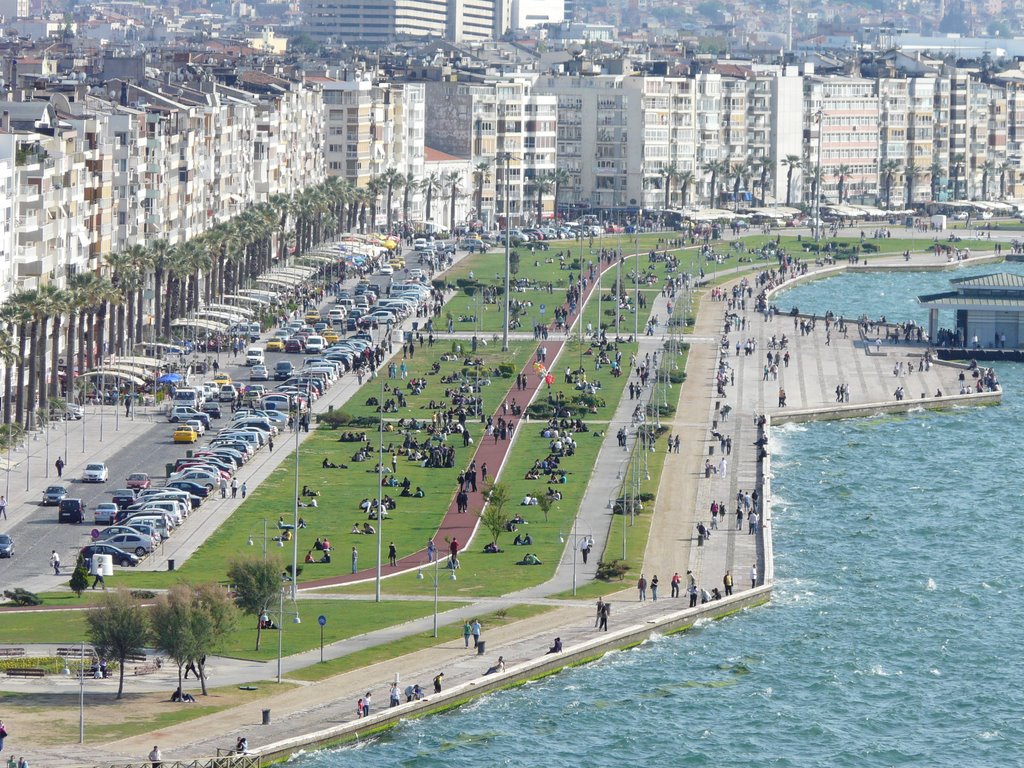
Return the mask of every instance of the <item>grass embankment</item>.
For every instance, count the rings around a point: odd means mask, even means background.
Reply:
[[[359,548],[359,566],[365,568],[376,562],[376,539],[351,534],[352,524],[366,522],[367,515],[359,506],[362,499],[377,499],[376,464],[380,433],[373,427],[344,426],[334,430],[321,426],[302,443],[299,452],[299,483],[319,491],[318,507],[299,510],[308,527],[298,530],[300,561],[318,538],[328,538],[333,548],[332,563],[305,564],[299,574],[300,582],[350,572],[352,546]],[[290,563],[291,542],[276,542],[278,519],[292,520],[295,481],[293,452],[176,572],[119,571],[107,580],[109,586],[161,588],[179,581],[225,581],[228,564],[242,552],[259,552],[263,545],[264,520],[267,525],[268,555]],[[376,406],[367,403],[381,400],[381,386],[402,387],[408,405],[386,415],[385,464],[391,466],[390,448],[399,449],[403,441],[396,422],[401,418],[425,422],[412,434],[419,444],[428,440],[427,426],[434,411],[428,408],[430,401],[452,403],[445,390],[458,388],[464,371],[468,382],[475,384],[477,369],[463,365],[468,350],[452,360],[452,340],[420,348],[413,359],[406,361],[410,378],[427,378],[428,386],[417,396],[405,389],[401,379],[388,379],[386,369],[380,378],[366,382],[341,411],[355,419],[377,420]],[[424,498],[400,497],[401,488],[387,488],[384,492],[396,500],[397,508],[385,522],[385,547],[393,540],[400,555],[423,548],[436,531],[454,495],[457,473],[467,464],[474,446],[463,448],[461,438],[447,438],[456,449],[455,465],[450,468],[425,468],[403,456],[397,458],[397,479],[409,478],[412,488],[423,487]],[[507,354],[494,347],[480,347],[472,357],[482,359],[481,378],[491,383],[480,387],[485,413],[491,413],[514,383],[514,376],[494,377],[491,368],[507,362],[517,371],[529,356],[531,345],[516,342]],[[362,443],[338,441],[347,432],[366,433],[374,456],[363,463],[351,460]],[[483,432],[477,418],[466,422],[476,442]],[[323,469],[323,458],[349,469]],[[459,377],[456,383],[441,383],[442,377]],[[440,364],[439,374],[428,373],[435,362]],[[391,392],[384,392],[385,401],[392,398]]]
[[[366,633],[384,626],[391,626],[433,614],[433,601],[385,601],[381,602],[320,599],[300,599],[296,605],[302,623],[294,625],[295,605],[285,602],[284,631],[281,639],[283,655],[287,656],[319,647],[320,629],[316,619],[320,614],[328,618],[324,633],[325,645]],[[76,644],[87,636],[85,615],[83,611],[61,613],[57,622],[52,612],[7,612],[0,614],[0,634],[5,644],[63,643]],[[241,617],[236,627],[218,650],[218,655],[251,660],[268,660],[278,657],[278,635],[276,630],[263,631],[260,652],[255,650],[256,634],[253,617]],[[459,607],[465,604],[448,600],[441,605],[443,610]],[[272,609],[271,616],[277,624],[281,619]]]

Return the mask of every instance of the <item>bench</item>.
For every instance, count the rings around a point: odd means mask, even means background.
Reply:
[[[57,647],[56,654],[58,657],[84,659],[85,658],[94,658],[95,654],[91,648],[87,648],[83,651],[81,647],[76,646],[74,647]]]
[[[144,663],[140,666],[133,667],[133,675],[140,675],[147,674],[158,671],[162,668],[162,662],[160,658],[156,657],[150,662],[146,662],[146,656],[141,658],[138,657],[130,658],[126,658],[126,663],[130,660],[134,661],[139,660],[147,663]]]
[[[124,661],[127,663],[146,663],[149,657],[145,654],[129,654],[125,656]]]
[[[38,668],[12,668],[6,670],[6,676],[11,677],[36,678],[40,678],[46,675],[45,670]]]
[[[4,648],[0,649],[0,657],[16,657],[25,655],[25,648]]]

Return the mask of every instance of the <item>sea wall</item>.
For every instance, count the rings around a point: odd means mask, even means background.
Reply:
[[[642,643],[655,635],[668,635],[688,629],[698,622],[716,620],[769,601],[772,588],[769,584],[689,609],[674,611],[648,621],[597,634],[590,641],[566,647],[562,654],[542,656],[508,667],[504,673],[488,675],[449,688],[438,694],[431,694],[417,702],[404,703],[397,707],[380,710],[363,719],[308,733],[262,746],[252,751],[261,757],[261,763],[285,760],[300,752],[356,741],[397,725],[401,720],[423,716],[459,706],[482,695],[517,686],[529,681],[595,660],[612,651],[628,649]]]
[[[906,413],[917,409],[938,410],[948,410],[959,407],[970,407],[1000,404],[1002,391],[951,395],[939,397],[910,398],[900,401],[889,401],[870,403],[847,404],[814,408],[788,410],[774,414],[772,418],[776,424],[872,417],[876,415]]]

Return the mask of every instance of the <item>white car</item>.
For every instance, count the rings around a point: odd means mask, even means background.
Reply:
[[[205,433],[206,429],[202,421],[198,419],[191,419],[185,422],[186,425],[190,426],[201,436]]]
[[[84,469],[82,477],[82,482],[91,483],[101,483],[106,482],[109,478],[109,471],[107,467],[104,463],[88,463]]]
[[[385,264],[380,267],[379,274],[384,275],[394,275],[394,269],[391,264]]]

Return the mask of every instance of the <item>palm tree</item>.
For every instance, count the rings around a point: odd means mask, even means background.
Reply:
[[[9,300],[0,307],[0,320],[5,326],[2,333],[4,338],[12,345],[13,349],[9,350],[11,359],[4,358],[3,422],[7,425],[11,424],[13,414],[14,386],[14,374],[16,363],[22,359],[19,354],[19,348],[15,340],[16,329],[20,321],[20,314],[21,310],[17,303]]]
[[[554,186],[554,217],[557,221],[559,217],[559,204],[563,187],[571,182],[571,177],[568,171],[563,168],[559,168],[547,175]]]
[[[710,175],[710,207],[716,207],[718,200],[718,183],[720,176],[728,173],[728,166],[726,162],[722,161],[708,161],[703,165],[701,170],[705,173]]]
[[[675,163],[671,163],[662,167],[659,172],[663,179],[664,201],[664,207],[667,211],[671,206],[672,188],[672,184],[679,176],[679,171]]]
[[[162,325],[163,311],[163,299],[164,279],[169,260],[173,253],[172,247],[165,239],[158,239],[149,244],[149,250],[151,267],[153,271],[154,294],[154,339],[159,338],[162,332],[167,333]]]
[[[539,226],[543,223],[543,199],[545,194],[551,190],[552,186],[552,182],[548,174],[539,174],[534,176],[533,181],[535,191],[537,195],[536,208],[536,225]]]
[[[682,196],[681,202],[683,207],[688,206],[689,190],[695,179],[693,172],[689,171],[684,171],[680,173],[678,178],[679,186]]]
[[[14,321],[17,327],[18,351],[18,358],[24,366],[28,354],[29,330],[33,315],[31,298],[27,292],[19,292],[8,299],[12,307]],[[18,424],[24,424],[24,419],[26,402],[25,397],[26,378],[24,369],[19,370],[16,392],[16,409],[15,417]]]
[[[370,210],[370,226],[371,230],[376,230],[378,215],[378,204],[380,196],[387,186],[382,176],[375,176],[369,182],[367,188],[367,200]]]
[[[891,191],[894,177],[900,166],[896,160],[888,159],[881,162],[879,168],[883,179],[883,183],[885,207],[887,209],[891,208]]]
[[[475,206],[478,219],[483,220],[483,199],[484,185],[490,181],[490,164],[486,161],[482,161],[475,166],[473,172],[473,180],[476,191],[476,197]]]
[[[1000,198],[1005,200],[1006,196],[1006,181],[1008,173],[1012,172],[1013,166],[1010,162],[1006,161],[1000,163],[998,167],[1000,191]]]
[[[759,184],[761,192],[760,203],[761,207],[766,207],[766,196],[768,175],[774,167],[774,158],[767,156],[759,157],[755,167],[759,175]]]
[[[905,170],[906,188],[906,203],[905,208],[910,209],[913,205],[914,189],[916,178],[922,170],[916,164],[912,157],[908,163]]]
[[[441,186],[441,176],[436,172],[431,172],[420,183],[421,188],[425,194],[425,218],[428,223],[432,223],[432,206],[434,194],[440,190]]]
[[[960,179],[963,173],[965,160],[963,154],[956,154],[951,157],[950,162],[950,166],[952,189],[952,196],[954,200],[960,199]]]
[[[394,189],[402,187],[404,180],[403,175],[395,168],[389,167],[380,177],[386,191],[386,225],[388,235],[392,232],[393,213],[392,206]]]
[[[792,185],[794,173],[803,169],[803,164],[801,159],[798,155],[789,154],[782,160],[782,165],[787,168],[786,179],[786,205],[791,207],[792,201]]]
[[[840,205],[844,203],[846,198],[846,181],[851,172],[850,166],[845,164],[840,164],[836,170],[838,178],[838,188],[837,192],[838,196],[838,202]]]
[[[64,290],[58,290],[54,295],[51,302],[52,319],[53,323],[50,347],[50,378],[47,399],[60,397],[58,370],[60,357],[60,344],[63,315],[73,312],[73,306],[71,292]],[[66,374],[70,382],[70,373],[69,366],[66,366]]]
[[[444,183],[449,192],[449,217],[450,215],[449,230],[450,234],[454,236],[456,224],[456,204],[461,178],[461,173],[457,171],[448,172],[444,177]]]
[[[408,228],[410,200],[411,193],[417,188],[417,182],[414,174],[410,171],[401,177],[400,185],[403,190],[403,202],[402,206],[403,218],[403,225]]]
[[[984,162],[982,166],[983,175],[982,178],[982,189],[981,196],[983,200],[988,200],[989,196],[989,182],[991,178],[997,171],[997,165],[993,160],[989,159]]]

